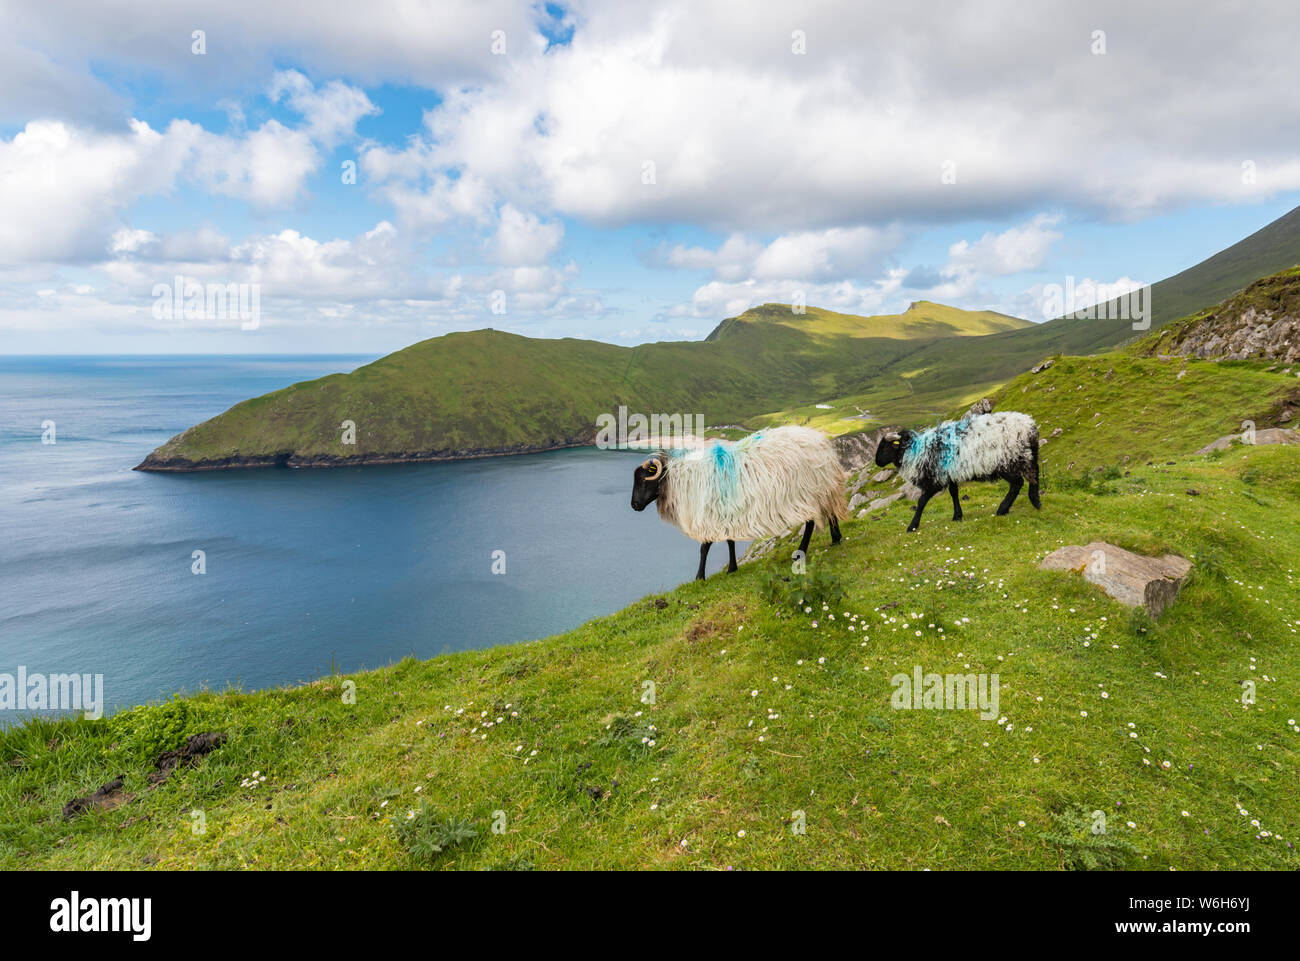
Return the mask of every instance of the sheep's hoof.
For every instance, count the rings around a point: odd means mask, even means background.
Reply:
[[[739,569],[735,566],[730,566],[726,569],[728,573],[734,573]]]
[[[953,516],[953,522],[959,522],[963,520],[963,514],[957,514]]]

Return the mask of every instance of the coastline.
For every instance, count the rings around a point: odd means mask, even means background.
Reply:
[[[182,457],[156,458],[157,449],[131,470],[152,473],[193,473],[211,471],[283,468],[326,468],[458,461],[529,454],[596,446],[594,429],[578,437],[568,438],[558,444],[518,445],[510,447],[409,452],[369,453],[345,456],[333,455],[310,455],[305,457],[293,454],[241,456],[193,461]],[[664,443],[662,438],[653,438],[643,441],[627,442],[618,448],[624,450],[652,450],[679,446],[689,448],[707,445],[713,438],[701,438],[689,435],[676,443]]]

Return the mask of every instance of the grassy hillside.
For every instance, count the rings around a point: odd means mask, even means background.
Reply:
[[[160,468],[198,463],[213,466],[342,460],[448,456],[550,448],[589,441],[597,416],[626,404],[633,412],[702,414],[708,423],[731,422],[760,413],[845,392],[861,383],[868,365],[912,350],[912,337],[956,337],[1023,323],[997,314],[933,307],[890,318],[857,318],[812,309],[798,318],[786,307],[766,305],[723,324],[707,342],[665,342],[629,348],[577,339],[541,340],[490,330],[450,334],[413,345],[348,374],[332,375],[252,399],[175,437],[152,454],[143,466]],[[344,445],[340,425],[347,419],[356,424],[356,445]],[[789,324],[772,319],[782,313],[793,319]]]
[[[1148,359],[1117,353],[1088,358],[1062,357],[1040,374],[1023,373],[992,397],[996,410],[1022,410],[1037,419],[1042,437],[1048,438],[1049,464],[1070,469],[1099,463],[1137,465],[1171,451],[1195,451],[1217,437],[1241,432],[1243,420],[1253,420],[1259,428],[1278,426],[1277,413],[1300,389],[1300,379],[1265,369],[1264,364],[1175,359]],[[1063,430],[1059,437],[1051,436],[1057,428]]]
[[[1117,357],[1059,359],[1047,372],[1008,385],[1004,400],[1064,429],[1042,452],[1048,483],[1041,513],[1021,500],[1008,518],[992,517],[1001,489],[968,484],[965,522],[955,525],[937,502],[916,535],[904,535],[908,504],[844,525],[845,543],[833,549],[819,533],[809,563],[822,590],[839,584],[846,596],[805,610],[769,600],[765,589],[777,560],[749,563],[542,641],[403,663],[282,691],[210,693],[93,722],[37,722],[0,734],[0,868],[379,868],[849,868],[1297,868],[1300,677],[1300,449],[1237,447],[1213,456],[1189,456],[1252,400],[1260,408],[1292,379],[1247,365],[1188,364]],[[1144,552],[1175,551],[1195,561],[1193,581],[1158,623],[1131,613],[1074,574],[1038,571],[1035,563],[1056,546],[1099,539]],[[981,721],[974,711],[892,711],[890,677],[922,670],[1000,675],[999,720]],[[229,734],[227,743],[153,789],[145,781],[156,753],[206,730]],[[120,774],[129,802],[64,821],[60,808]],[[1107,813],[1107,835],[1091,833],[1092,811]],[[1184,398],[1176,417],[1161,417],[1168,395]],[[1256,682],[1256,703],[1242,705],[1242,679]],[[684,578],[693,566],[691,544],[682,539]]]

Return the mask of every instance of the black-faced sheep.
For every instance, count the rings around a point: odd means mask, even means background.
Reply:
[[[1039,496],[1038,428],[1031,416],[1015,412],[999,412],[969,416],[918,432],[905,430],[885,435],[878,444],[875,460],[878,467],[897,466],[901,477],[921,489],[921,493],[908,531],[917,531],[922,513],[929,500],[946,486],[954,504],[954,522],[963,519],[957,484],[968,481],[1008,481],[1010,488],[997,510],[996,515],[1007,514],[1024,484],[1028,483],[1028,496],[1035,509],[1041,508]]]
[[[657,453],[635,469],[631,506],[638,512],[657,501],[660,517],[702,544],[697,579],[704,579],[706,555],[713,541],[727,540],[729,551],[728,572],[736,571],[735,541],[779,534],[802,522],[804,529],[800,550],[805,557],[814,528],[828,526],[833,544],[840,541],[839,521],[847,517],[843,472],[831,441],[817,430],[789,425],[755,433],[733,444],[718,442],[694,450]]]

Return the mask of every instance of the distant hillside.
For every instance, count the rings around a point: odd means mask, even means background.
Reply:
[[[577,339],[542,340],[491,330],[455,333],[418,343],[352,372],[298,384],[242,403],[166,442],[139,466],[145,470],[182,470],[272,466],[315,466],[433,460],[534,451],[591,443],[596,417],[626,404],[633,413],[702,414],[708,424],[728,423],[796,403],[809,403],[853,389],[873,365],[915,349],[916,338],[948,338],[1026,323],[1003,315],[930,305],[890,318],[861,318],[811,308],[804,316],[772,304],[724,322],[706,342],[660,342],[631,348]],[[343,421],[355,423],[356,444],[343,444]]]
[[[749,310],[737,317],[724,320],[705,340],[715,341],[730,334],[738,324],[778,324],[822,336],[838,336],[884,338],[895,340],[917,340],[955,336],[977,336],[1034,326],[1029,321],[992,311],[969,311],[927,301],[915,301],[904,313],[866,317],[807,306],[801,315],[788,304],[768,303]]]

